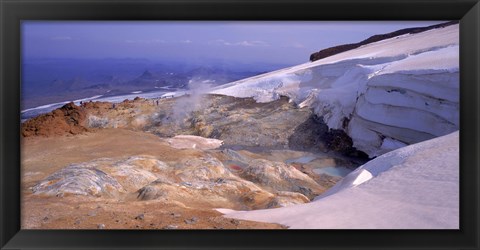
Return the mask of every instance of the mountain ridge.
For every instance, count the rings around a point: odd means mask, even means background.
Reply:
[[[327,48],[321,50],[317,52],[312,53],[310,56],[310,61],[316,61],[330,56],[350,50],[357,48],[361,46],[391,38],[407,34],[413,34],[422,32],[433,29],[445,27],[460,23],[456,20],[452,21],[425,27],[419,27],[409,28],[403,29],[388,33],[374,35],[368,38],[357,43],[345,44],[340,45]]]

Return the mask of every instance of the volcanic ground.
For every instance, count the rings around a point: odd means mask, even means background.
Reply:
[[[251,98],[237,98],[219,95],[187,95],[175,98],[126,100],[120,103],[88,102],[78,106],[72,103],[22,123],[22,228],[27,229],[275,229],[286,228],[280,225],[224,218],[215,208],[226,208],[238,210],[248,210],[281,207],[309,202],[339,181],[342,176],[336,169],[351,171],[366,161],[364,154],[352,147],[351,139],[338,131],[330,130],[309,108],[299,108],[285,97],[269,103],[257,103]]]

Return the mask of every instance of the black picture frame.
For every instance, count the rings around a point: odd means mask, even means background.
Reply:
[[[1,17],[0,44],[1,53],[0,64],[0,179],[0,249],[293,249],[479,249],[479,149],[480,55],[480,3],[476,0],[328,0],[324,1],[288,0],[136,0],[0,0],[0,13]],[[20,55],[20,20],[460,20],[460,82],[461,86],[460,125],[460,213],[460,230],[144,230],[20,230]]]

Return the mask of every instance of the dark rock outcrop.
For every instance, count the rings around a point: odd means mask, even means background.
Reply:
[[[350,136],[340,129],[330,129],[329,131],[322,135],[322,141],[324,141],[328,150],[336,151],[348,156],[356,157],[365,159],[369,158],[367,154],[363,152],[356,149],[353,145],[353,141]]]
[[[460,21],[452,21],[448,22],[435,25],[424,27],[417,27],[398,30],[390,33],[375,35],[368,38],[360,42],[351,44],[346,44],[332,47],[321,50],[310,55],[310,61],[314,61],[318,60],[337,54],[350,50],[354,49],[367,44],[387,39],[406,34],[413,34],[422,32],[433,29],[445,27],[458,23]]]
[[[324,123],[322,118],[312,114],[308,119],[295,128],[294,133],[289,136],[288,141],[288,145],[290,149],[304,150],[311,151],[324,151],[326,146],[322,138],[328,131],[328,126]]]

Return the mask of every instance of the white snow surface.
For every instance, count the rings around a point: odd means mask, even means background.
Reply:
[[[218,148],[223,145],[223,141],[221,140],[208,138],[200,137],[202,136],[186,135],[178,135],[171,138],[166,139],[166,140],[170,145],[172,147],[179,149],[189,149],[194,148],[203,150],[214,149]]]
[[[235,211],[227,209],[216,209],[231,218],[283,224],[293,229],[459,229],[459,131],[444,136],[408,146],[387,153],[365,164],[349,174],[333,187],[310,203],[281,208],[249,211]]]
[[[268,102],[278,99],[281,94],[287,96],[300,107],[311,107],[317,115],[322,116],[326,124],[333,129],[343,129],[352,139],[355,147],[371,156],[378,156],[397,148],[447,134],[459,129],[459,25],[452,25],[447,27],[430,30],[421,33],[404,35],[369,44],[313,62],[303,64],[226,84],[213,89],[211,93],[221,94],[239,97],[252,97],[258,102]],[[348,121],[348,125],[344,127],[344,121]]]

